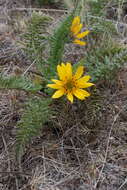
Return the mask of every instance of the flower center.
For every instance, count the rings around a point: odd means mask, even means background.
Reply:
[[[73,81],[71,80],[72,81],[67,81],[66,86],[67,91],[68,90],[72,90],[72,89],[75,85]]]

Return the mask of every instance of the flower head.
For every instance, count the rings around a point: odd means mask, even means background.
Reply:
[[[80,22],[80,18],[81,17],[77,16],[73,19],[72,24],[70,29],[72,34],[72,35],[74,39],[73,43],[74,41],[75,44],[82,45],[80,46],[86,45],[86,42],[79,40],[81,39],[88,35],[90,31],[88,30],[87,30],[83,32],[81,32],[81,30],[83,26]]]
[[[90,76],[89,75],[81,77],[82,76],[84,71],[84,67],[83,66],[79,66],[76,71],[75,74],[73,74],[72,67],[71,63],[65,63],[67,64],[62,63],[62,64],[57,66],[57,70],[58,74],[60,80],[53,79],[51,80],[55,83],[46,85],[49,87],[58,90],[53,94],[52,98],[58,98],[64,95],[66,95],[68,100],[72,103],[73,103],[73,99],[74,99],[73,95],[78,98],[78,99],[83,100],[87,97],[90,96],[90,92],[89,94],[86,90],[83,90],[83,88],[86,88],[91,86],[95,84],[91,83],[89,83]]]

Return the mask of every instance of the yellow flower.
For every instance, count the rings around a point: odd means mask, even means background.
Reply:
[[[74,41],[75,44],[82,45],[80,46],[86,45],[86,42],[79,40],[81,39],[88,35],[90,32],[91,31],[87,30],[83,32],[81,32],[82,26],[83,26],[80,22],[80,18],[81,17],[77,16],[73,19],[72,24],[70,29],[72,34],[72,35],[74,39],[73,43]]]
[[[58,74],[60,80],[53,79],[51,80],[55,83],[53,84],[48,84],[47,86],[54,89],[58,89],[57,90],[53,95],[52,98],[58,98],[64,95],[66,95],[68,100],[72,103],[73,103],[73,95],[78,98],[78,99],[83,100],[91,94],[81,88],[86,88],[91,86],[95,84],[91,83],[89,83],[90,76],[89,75],[81,77],[82,76],[84,71],[84,67],[83,66],[79,66],[76,71],[74,75],[72,71],[72,67],[71,63],[65,63],[67,64],[62,63],[62,64],[57,66],[57,70]]]

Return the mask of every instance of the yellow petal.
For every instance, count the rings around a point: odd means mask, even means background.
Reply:
[[[84,97],[87,97],[91,95],[86,91],[81,89],[77,89],[73,91],[73,93],[77,98],[82,100],[86,98]]]
[[[72,78],[72,67],[71,63],[69,63],[67,62],[66,66],[66,70],[67,78],[68,80]]]
[[[74,17],[74,18],[72,22],[72,25],[76,25],[80,24],[80,18],[81,17],[78,16]]]
[[[71,27],[71,31],[73,31],[73,29],[75,26],[80,24],[80,18],[81,17],[77,16],[73,19]]]
[[[82,24],[78,24],[80,25],[76,25],[75,28],[74,26],[72,32],[75,37],[81,30],[83,25]]]
[[[62,63],[61,62],[61,66],[64,68],[66,68],[66,64]]]
[[[61,80],[65,80],[66,79],[66,75],[67,75],[65,71],[65,68],[62,66],[58,65],[57,68],[58,75],[60,79]]]
[[[63,82],[59,80],[53,79],[50,80],[52,81],[58,85],[63,85]]]
[[[84,66],[79,66],[77,69],[77,70],[74,76],[74,79],[79,79],[83,74],[84,70]]]
[[[64,95],[64,89],[59,89],[61,90],[58,90],[53,94],[52,98],[58,98]]]
[[[76,38],[73,42],[76,44],[83,46],[86,45],[86,42],[81,41],[77,39]]]
[[[83,83],[85,83],[89,81],[91,77],[88,75],[84,76],[82,78],[78,79],[77,83],[78,81],[78,84]]]
[[[87,31],[85,31],[76,35],[76,38],[80,39],[88,35],[90,32],[88,29]]]
[[[86,97],[90,96],[90,93],[85,90],[80,89],[80,93],[81,91],[85,98]]]
[[[60,85],[56,84],[49,84],[46,86],[54,89],[60,89],[62,87]]]
[[[80,88],[87,88],[94,85],[93,83],[81,83],[81,82],[77,84],[77,87]]]
[[[67,95],[68,100],[72,103],[73,103],[73,96],[71,92],[68,92]]]

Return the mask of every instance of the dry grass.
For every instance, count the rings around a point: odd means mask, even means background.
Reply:
[[[95,122],[95,115],[93,120],[93,110],[88,110],[90,114],[86,113],[86,107],[91,105],[89,102],[82,104],[78,102],[74,105],[66,105],[62,108],[60,105],[55,109],[61,110],[55,120],[52,128],[45,128],[39,137],[34,139],[32,143],[27,147],[21,161],[21,166],[22,170],[20,171],[15,161],[15,153],[14,149],[15,137],[15,127],[16,121],[12,122],[12,118],[9,109],[5,109],[4,103],[1,107],[8,117],[8,121],[5,117],[5,125],[1,129],[1,152],[0,156],[1,158],[0,163],[1,167],[1,184],[3,184],[3,189],[29,189],[44,190],[42,189],[53,190],[63,190],[80,189],[78,190],[89,189],[110,189],[126,189],[126,158],[127,154],[126,147],[126,121],[124,116],[126,109],[126,97],[121,96],[118,90],[113,93],[114,94],[104,92],[104,102],[99,111],[94,110],[97,118]],[[12,108],[12,104],[7,104],[8,108]],[[7,95],[4,99],[8,100]],[[90,118],[85,118],[89,116]]]

